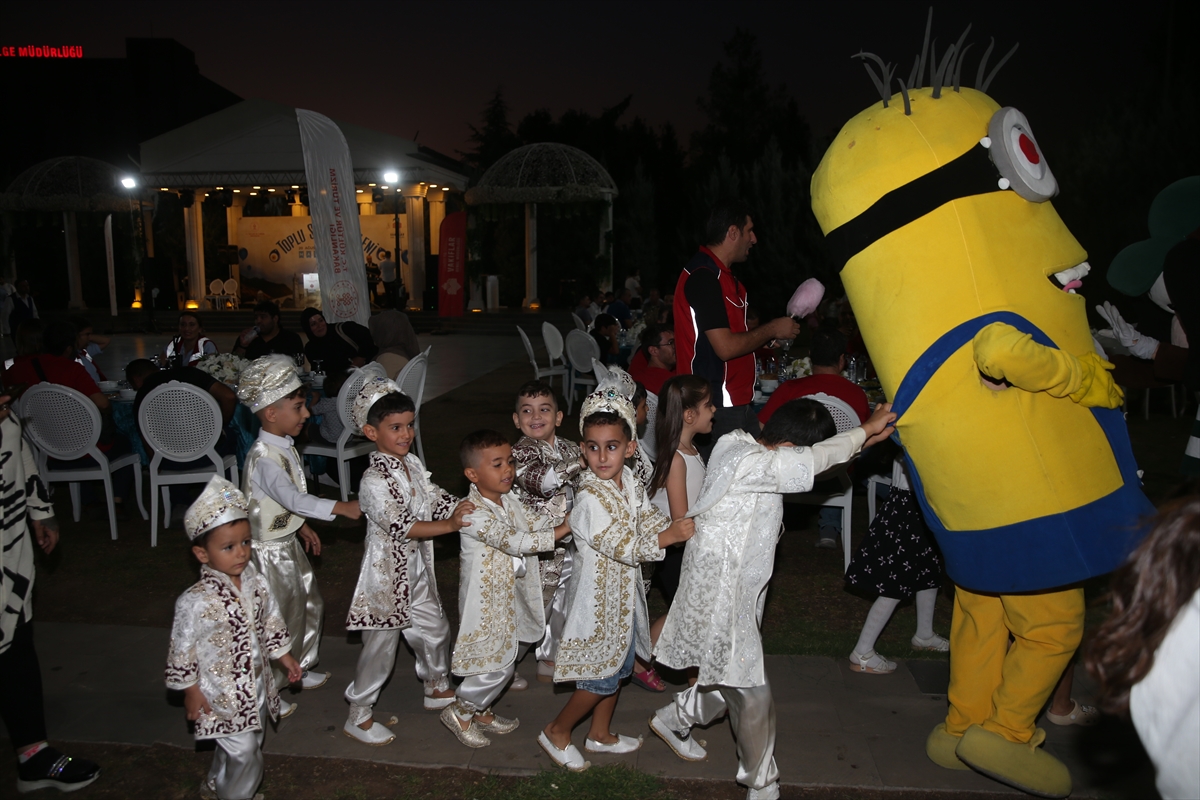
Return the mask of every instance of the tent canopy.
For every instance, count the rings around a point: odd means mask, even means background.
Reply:
[[[242,184],[303,185],[307,181],[295,108],[263,100],[251,98],[142,143],[141,166],[143,184],[151,187],[194,188]],[[401,184],[425,182],[462,190],[467,178],[445,163],[450,160],[427,153],[415,142],[343,122],[337,122],[349,147],[357,183],[382,183],[384,171],[399,171]]]

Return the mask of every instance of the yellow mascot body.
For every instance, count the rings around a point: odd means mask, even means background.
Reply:
[[[917,498],[945,556],[948,573],[958,586],[951,636],[950,712],[928,742],[929,756],[947,768],[970,767],[1042,796],[1066,796],[1071,782],[1062,763],[1036,748],[1043,736],[1034,722],[1078,645],[1083,629],[1083,594],[1071,584],[1117,567],[1136,542],[1139,518],[1154,511],[1142,493],[1110,368],[1094,351],[1082,296],[1073,293],[1088,270],[1085,252],[1048,202],[1058,188],[1024,116],[978,91],[920,88],[876,104],[849,121],[833,141],[812,179],[813,210],[842,269],[841,278],[887,397],[891,398]]]

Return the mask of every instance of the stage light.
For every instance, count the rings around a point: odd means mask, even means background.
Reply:
[[[131,189],[136,186],[136,182],[133,178],[129,177],[121,178],[121,183],[123,187],[127,189]]]
[[[396,171],[389,171],[384,173],[383,178],[390,184],[398,182],[399,176]]]

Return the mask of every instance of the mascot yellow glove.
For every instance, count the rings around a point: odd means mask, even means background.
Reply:
[[[1032,336],[1004,323],[994,323],[982,329],[973,339],[975,361],[981,373],[995,380],[1006,380],[1016,387],[1030,392],[1044,391],[1055,397],[1065,397],[1085,407],[1118,408],[1124,397],[1108,372],[1114,365],[1102,359],[1093,351],[1078,357],[1034,342]]]

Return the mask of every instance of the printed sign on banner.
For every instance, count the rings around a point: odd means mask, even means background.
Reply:
[[[250,302],[261,293],[277,303],[292,297],[296,308],[312,307],[323,308],[318,289],[316,252],[312,232],[312,218],[307,216],[291,217],[244,217],[238,221],[239,260],[243,302]],[[377,265],[382,259],[381,251],[393,251],[395,241],[392,215],[370,215],[359,217],[364,262]],[[400,244],[401,260],[405,259],[407,249],[406,216],[400,215]]]
[[[461,211],[447,215],[443,220],[440,227],[439,272],[438,280],[439,296],[439,316],[456,316],[463,315],[466,284],[465,267],[466,241],[466,211]]]
[[[298,108],[296,112],[304,156],[310,208],[313,220],[312,233],[319,277],[323,314],[330,322],[352,320],[365,326],[371,316],[365,266],[359,249],[360,231],[353,171],[348,146],[337,124],[321,114]]]

